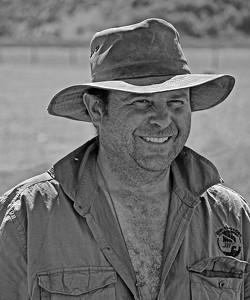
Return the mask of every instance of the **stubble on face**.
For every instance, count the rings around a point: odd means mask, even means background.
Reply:
[[[190,121],[185,128],[185,131],[180,132],[177,127],[175,123],[172,122],[168,127],[163,130],[155,130],[154,127],[143,127],[142,130],[136,130],[136,136],[168,136],[169,138],[165,145],[151,145],[148,143],[145,148],[145,141],[142,141],[140,137],[133,140],[134,144],[134,150],[131,156],[136,162],[139,166],[147,170],[156,171],[162,171],[170,167],[171,163],[176,157],[182,149],[188,137],[190,130]]]
[[[181,119],[179,116],[179,125],[172,121],[167,127],[162,129],[149,123],[141,117],[137,117],[132,106],[126,105],[117,101],[110,101],[109,112],[103,119],[102,125],[99,129],[99,134],[100,148],[107,160],[112,171],[121,181],[131,185],[136,185],[148,184],[161,179],[168,172],[169,166],[182,149],[189,135],[191,123],[191,114],[187,109],[187,112],[182,114]],[[142,140],[140,136],[170,136],[165,148],[163,145],[151,145]]]

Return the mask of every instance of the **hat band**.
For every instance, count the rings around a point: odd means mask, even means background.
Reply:
[[[92,82],[96,82],[107,81],[133,79],[139,78],[154,77],[170,76],[190,74],[191,73],[186,61],[185,60],[181,61],[180,60],[173,64],[175,68],[170,68],[169,64],[160,61],[142,62],[124,65],[116,65],[109,68],[102,67],[98,69],[98,65],[94,67],[96,68],[92,68]]]

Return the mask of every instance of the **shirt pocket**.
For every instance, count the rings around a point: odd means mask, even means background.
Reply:
[[[248,262],[239,260],[235,258],[226,256],[215,256],[217,257],[208,258],[188,267],[190,273],[191,295],[192,295],[191,299],[200,300],[211,300],[209,299],[218,300],[238,300],[242,299],[243,288],[244,280],[244,276],[249,270],[249,266]]]
[[[115,270],[111,267],[81,267],[83,268],[60,269],[56,269],[49,271],[38,273],[38,281],[41,293],[41,300],[68,300],[72,299],[90,300],[115,299],[115,284],[117,280],[117,276]]]

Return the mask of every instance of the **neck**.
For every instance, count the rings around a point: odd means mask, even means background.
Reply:
[[[157,171],[153,171],[147,170],[141,167],[134,161],[132,159],[128,161],[122,161],[119,156],[115,157],[114,155],[110,156],[108,154],[105,150],[100,147],[97,158],[98,165],[111,193],[121,191],[128,191],[139,194],[147,194],[147,195],[159,193],[160,194],[169,192],[170,181],[169,174],[169,168],[164,170]]]

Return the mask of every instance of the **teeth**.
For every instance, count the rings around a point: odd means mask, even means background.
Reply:
[[[169,137],[159,138],[144,137],[142,137],[143,139],[149,142],[158,143],[163,143],[168,140]]]

